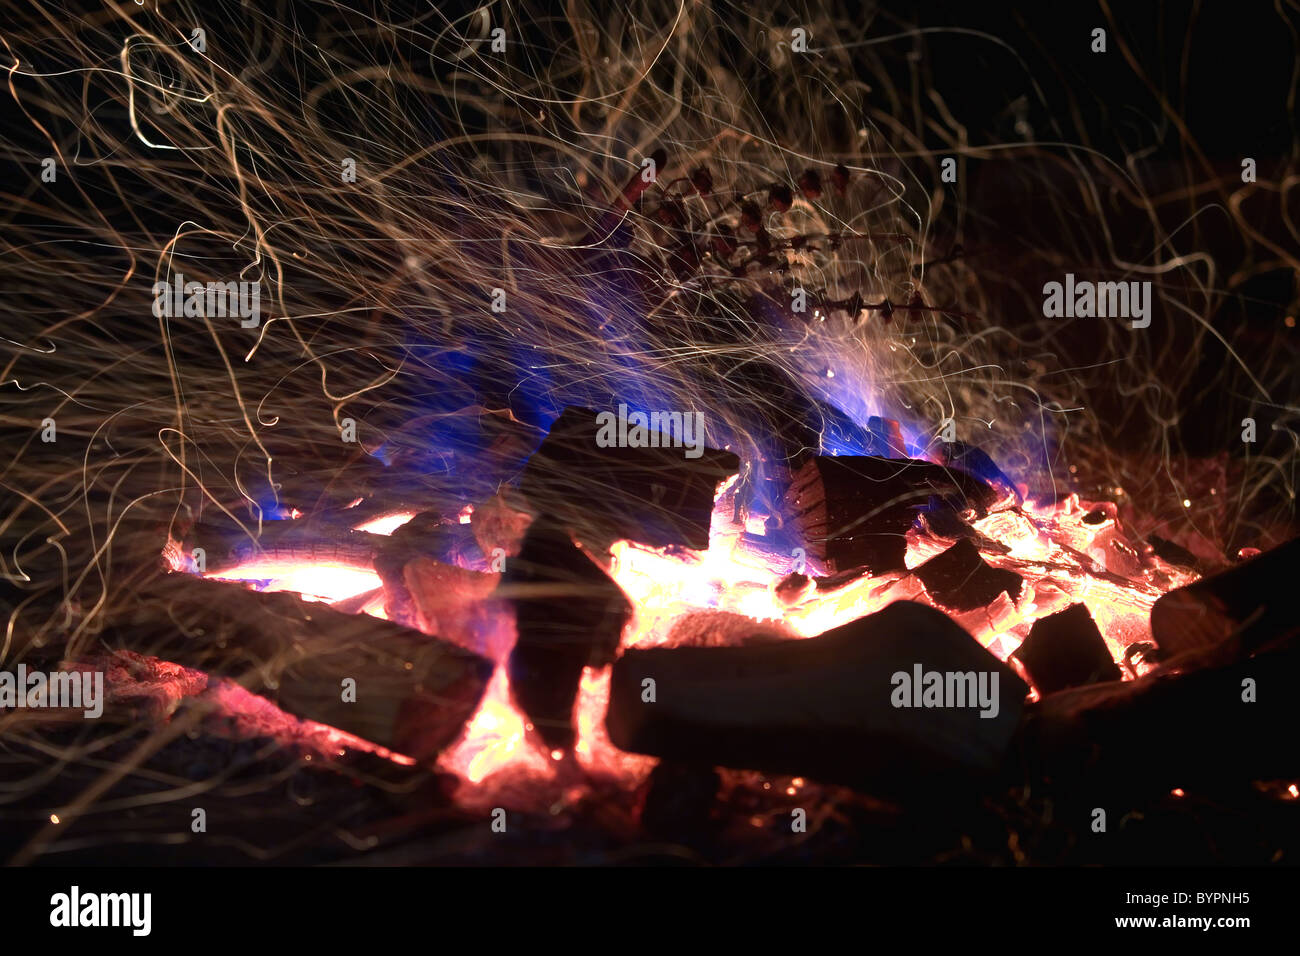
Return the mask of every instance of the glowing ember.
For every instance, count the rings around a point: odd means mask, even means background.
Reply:
[[[549,776],[554,772],[546,754],[526,739],[527,722],[511,700],[507,675],[503,667],[498,665],[477,712],[459,741],[440,758],[438,765],[472,784],[477,784],[508,767],[534,775]]]
[[[257,561],[207,575],[211,579],[246,582],[254,589],[268,592],[285,591],[298,592],[304,600],[332,602],[355,596],[382,587],[381,579],[373,570],[339,565],[290,562]]]
[[[371,519],[354,527],[353,530],[366,532],[385,536],[390,535],[399,527],[407,523],[415,517],[415,512],[409,511],[401,511]]]

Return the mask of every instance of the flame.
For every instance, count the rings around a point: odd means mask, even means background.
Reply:
[[[254,561],[204,576],[215,580],[238,581],[261,586],[253,589],[269,592],[288,591],[299,593],[305,601],[334,602],[358,595],[383,586],[379,575],[372,570],[344,565],[286,561]]]
[[[526,732],[532,728],[513,703],[505,667],[498,665],[492,677],[478,710],[457,743],[440,757],[437,765],[471,784],[480,784],[489,777],[508,769],[543,778],[553,776],[553,768],[547,755],[527,737]]]
[[[355,526],[352,530],[366,532],[379,535],[390,535],[399,527],[407,523],[415,517],[416,513],[412,511],[401,511],[379,516]]]

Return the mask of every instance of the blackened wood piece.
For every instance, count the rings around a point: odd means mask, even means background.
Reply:
[[[1013,655],[1023,664],[1037,690],[1044,695],[1072,687],[1121,679],[1121,674],[1085,604],[1077,603],[1057,613],[1038,619],[1032,626],[1029,634]]]
[[[632,608],[616,584],[576,546],[566,529],[552,517],[541,516],[527,529],[519,555],[509,558],[496,595],[512,603],[516,616],[517,641],[509,659],[509,677],[514,698],[548,746],[554,748],[571,749],[575,738],[572,713],[584,666],[599,666],[612,659]]]
[[[687,762],[809,776],[822,781],[864,786],[880,794],[903,794],[977,779],[999,768],[1016,728],[1027,686],[941,611],[911,602],[896,602],[882,611],[809,639],[741,647],[628,649],[614,666],[607,725],[611,740],[622,749]],[[916,664],[924,671],[985,673],[988,687],[997,676],[997,715],[981,718],[979,707],[894,707],[895,673],[913,675]],[[653,681],[654,701],[646,701],[648,679]]]
[[[980,449],[964,442],[954,441],[939,444],[939,460],[946,466],[962,470],[980,479],[993,488],[999,499],[1012,498],[1018,505],[1024,502],[1013,480],[1003,472],[989,455]]]
[[[1028,706],[1016,749],[1024,756],[1031,781],[1044,782],[1076,795],[1121,794],[1128,800],[1142,793],[1244,785],[1257,780],[1293,780],[1300,777],[1300,749],[1295,732],[1295,688],[1300,685],[1300,643],[1293,639],[1276,644],[1273,650],[1223,666],[1184,671],[1165,668],[1133,681],[1097,684],[1060,691]],[[1254,681],[1254,702],[1243,701],[1246,679]]]
[[[987,553],[1010,554],[1011,548],[982,534],[962,518],[958,512],[950,503],[936,497],[932,497],[928,506],[918,519],[918,528],[935,537],[951,539],[969,538],[980,551]]]
[[[520,488],[532,506],[575,528],[587,543],[603,546],[622,537],[655,547],[678,545],[700,550],[707,550],[713,503],[720,483],[738,472],[739,460],[733,453],[704,448],[699,458],[685,458],[685,447],[637,448],[599,447],[597,413],[587,408],[566,408],[525,468]]]
[[[499,629],[495,625],[499,612],[488,598],[499,582],[500,575],[472,570],[436,561],[426,557],[415,557],[405,565],[403,578],[418,617],[419,629],[426,633],[437,634],[443,639],[470,649],[490,651],[483,643],[491,641]]]
[[[833,572],[866,565],[874,572],[903,569],[906,550],[905,534],[920,512],[935,495],[962,509],[969,507],[981,513],[996,498],[991,488],[978,479],[961,471],[911,459],[890,459],[872,456],[819,456],[812,459],[795,474],[783,507],[804,539],[809,553],[826,562]]]
[[[1151,545],[1154,554],[1165,562],[1201,573],[1205,572],[1205,563],[1195,555],[1175,542],[1171,541],[1153,533],[1146,536],[1147,543]]]
[[[184,535],[181,548],[187,561],[194,560],[194,548],[202,548],[204,553],[204,573],[220,573],[245,564],[265,562],[331,563],[357,567],[371,567],[376,552],[385,542],[384,536],[316,522],[309,519],[284,520],[263,522],[259,536],[254,537],[223,514],[215,518],[195,523]],[[244,526],[251,530],[257,527],[255,523]],[[167,541],[163,536],[159,546]]]
[[[371,616],[341,613],[323,604],[304,602],[289,593],[256,593],[237,585],[170,573],[156,578],[123,603],[124,610],[108,619],[103,641],[111,647],[123,648],[235,680],[298,717],[322,723],[418,759],[426,759],[453,741],[477,708],[493,669],[489,660],[435,638]],[[356,702],[343,701],[343,679],[356,680]],[[407,750],[413,738],[422,742],[415,753]]]
[[[418,558],[428,559],[451,565],[475,567],[483,566],[483,559],[469,527],[452,518],[433,512],[422,512],[398,528],[388,537],[381,537],[375,552],[373,564],[383,583],[385,591],[385,613],[389,619],[409,627],[420,627],[419,612],[413,599],[405,575],[405,566]]]
[[[926,586],[927,593],[938,603],[951,610],[963,612],[990,605],[1005,590],[1013,601],[1019,598],[1023,581],[1020,575],[1008,570],[995,568],[984,562],[975,544],[968,538],[961,538],[947,550],[931,558],[916,568],[914,572]]]
[[[1210,647],[1231,640],[1246,654],[1266,641],[1300,629],[1300,609],[1295,594],[1300,558],[1300,537],[1224,572],[1167,593],[1156,601],[1151,612],[1152,634],[1164,658],[1192,650]]]
[[[490,569],[494,558],[503,555],[517,555],[532,517],[525,509],[526,504],[513,489],[506,488],[476,505],[471,518],[470,529]]]

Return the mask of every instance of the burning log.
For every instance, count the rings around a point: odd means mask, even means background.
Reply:
[[[1121,674],[1085,604],[1077,603],[1059,612],[1035,621],[1028,636],[1012,655],[1022,663],[1039,693],[1045,695],[1072,687],[1121,679]]]
[[[982,534],[961,517],[952,505],[942,500],[932,499],[930,505],[920,516],[916,530],[933,538],[944,539],[955,541],[960,538],[969,538],[979,550],[986,553],[1007,554],[1012,550],[1009,546]]]
[[[906,532],[933,495],[945,500],[960,510],[973,509],[981,515],[997,496],[984,482],[961,471],[906,458],[896,460],[870,456],[852,457],[813,457],[796,473],[783,505],[804,538],[808,552],[836,572],[867,565],[874,572],[903,569],[906,550]]]
[[[513,556],[518,554],[532,517],[526,510],[524,504],[511,489],[506,489],[475,507],[471,518],[470,527],[483,555],[491,562],[494,556]]]
[[[383,583],[385,592],[385,612],[389,620],[411,627],[420,627],[420,619],[405,575],[408,564],[421,558],[447,564],[462,565],[482,564],[482,558],[470,529],[456,520],[433,512],[425,512],[417,515],[385,538],[381,536],[374,555],[373,566]]]
[[[972,445],[959,441],[940,443],[939,450],[939,459],[943,465],[957,469],[975,476],[988,484],[995,492],[999,501],[1013,501],[1017,507],[1023,504],[1023,499],[1011,478],[1004,473],[987,453]]]
[[[1004,590],[1014,600],[1019,598],[1023,581],[1020,575],[1008,570],[994,568],[983,561],[974,543],[968,538],[960,538],[955,544],[917,567],[914,572],[926,587],[927,592],[936,602],[953,611],[964,612],[991,605]]]
[[[1146,535],[1146,541],[1154,555],[1169,564],[1204,574],[1206,570],[1205,562],[1185,548],[1173,541],[1154,533]]]
[[[880,793],[899,793],[977,779],[998,769],[1011,742],[1027,688],[1017,676],[940,611],[914,602],[896,602],[882,611],[809,639],[726,648],[698,647],[627,650],[613,668],[607,727],[612,741],[622,749],[690,763],[806,775],[825,781],[867,786]]]
[[[232,679],[295,716],[325,724],[417,759],[427,759],[454,740],[478,706],[492,672],[491,662],[463,649],[396,624],[363,615],[347,614],[282,593],[257,593],[236,585],[171,574],[156,578],[140,590],[127,609],[109,618],[105,638],[107,644]],[[356,682],[350,694],[348,680]]]
[[[417,557],[405,564],[403,576],[406,587],[412,599],[421,630],[470,649],[478,645],[480,636],[489,637],[497,615],[485,603],[499,582],[500,574],[480,572],[442,563],[425,557]]]
[[[566,408],[524,470],[520,489],[531,504],[573,528],[585,542],[602,547],[617,539],[629,539],[654,547],[681,545],[699,550],[707,550],[711,513],[719,484],[739,471],[739,459],[732,453],[702,447],[702,434],[694,434],[695,445],[672,447],[674,437],[680,442],[685,426],[674,436],[644,429],[635,436],[646,443],[630,447],[608,447],[596,411],[572,407]],[[633,437],[630,429],[627,442],[616,440],[618,446],[627,445]]]
[[[528,528],[519,555],[508,560],[497,594],[514,605],[518,638],[509,659],[509,675],[514,697],[549,747],[571,749],[575,738],[572,713],[584,666],[602,666],[612,660],[631,608],[618,586],[577,546],[563,526],[549,516],[541,516]]]
[[[1295,586],[1296,568],[1300,566],[1300,542],[1298,538],[1226,571],[1169,592],[1156,601],[1151,612],[1152,634],[1164,657],[1212,647],[1233,640],[1240,653],[1248,652],[1260,646],[1264,640],[1295,631],[1300,625],[1300,621],[1290,589]]]
[[[1018,748],[1025,758],[1031,781],[1046,781],[1066,792],[1132,796],[1136,790],[1233,786],[1260,780],[1293,780],[1300,776],[1300,750],[1289,730],[1294,727],[1294,690],[1300,683],[1300,652],[1293,635],[1268,652],[1221,667],[1206,667],[1188,672],[1165,667],[1134,681],[1097,684],[1058,692],[1028,706]]]
[[[307,519],[265,522],[259,535],[254,537],[232,521],[209,520],[197,522],[184,535],[182,549],[188,562],[194,562],[195,549],[201,548],[204,556],[203,573],[217,574],[241,565],[259,562],[280,562],[334,564],[363,568],[371,568],[376,552],[385,542],[384,536],[337,527],[328,527]]]

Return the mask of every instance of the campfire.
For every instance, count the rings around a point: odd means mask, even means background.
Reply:
[[[254,4],[111,4],[89,19],[24,12],[2,31],[17,118],[2,154],[24,171],[5,239],[5,423],[14,431],[0,532],[7,624],[0,646],[0,752],[17,782],[0,794],[0,847],[10,862],[101,861],[110,847],[145,863],[182,850],[192,862],[1168,862],[1188,842],[1195,860],[1268,863],[1296,846],[1300,764],[1285,737],[1300,651],[1291,582],[1300,557],[1296,518],[1294,150],[1238,143],[1203,152],[1162,91],[1137,139],[1035,77],[1062,57],[1060,42],[1022,39],[987,103],[973,92],[965,46],[985,31],[942,32],[819,3],[804,18],[645,0],[618,18],[575,2],[563,18],[489,5],[466,16],[309,3],[292,17]],[[1150,842],[1089,839],[1121,828]]]
[[[448,511],[386,510],[381,494],[318,514],[294,508],[255,539],[217,521],[197,521],[158,550],[166,569],[146,584],[136,609],[109,627],[125,646],[92,663],[110,675],[110,706],[141,708],[167,719],[187,700],[199,700],[237,736],[267,735],[326,766],[350,767],[362,753],[401,768],[434,768],[454,778],[449,799],[468,813],[497,809],[539,814],[614,799],[629,815],[654,814],[659,791],[726,767],[735,788],[803,797],[809,785],[838,784],[897,799],[931,787],[1051,786],[1087,773],[1094,785],[1168,788],[1198,775],[1193,751],[1150,760],[1129,722],[1234,720],[1204,697],[1204,686],[1230,689],[1246,658],[1291,633],[1268,608],[1295,556],[1295,542],[1221,575],[1201,578],[1190,553],[1129,535],[1110,502],[1036,499],[976,448],[957,442],[923,448],[904,438],[870,443],[860,455],[812,455],[787,475],[771,515],[746,502],[738,456],[712,448],[691,459],[658,437],[643,450],[598,443],[599,412],[570,407],[529,457],[518,488]],[[1240,755],[1252,773],[1276,772],[1264,751]],[[898,421],[873,420],[867,434],[902,435]]]

